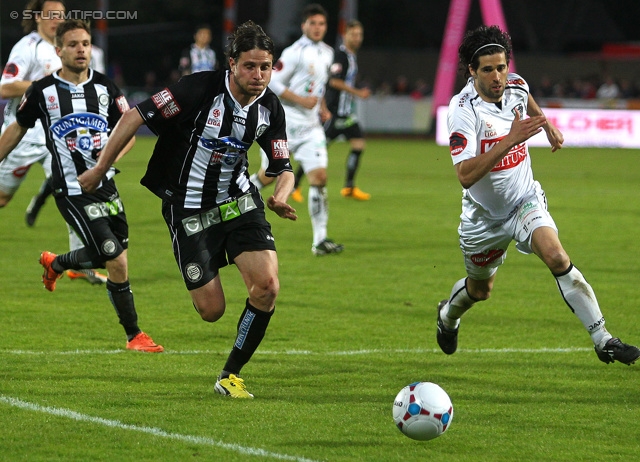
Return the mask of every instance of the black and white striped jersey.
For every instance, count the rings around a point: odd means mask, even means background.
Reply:
[[[61,79],[57,72],[32,83],[25,94],[17,112],[17,121],[21,126],[32,128],[38,119],[42,121],[45,131],[47,147],[52,154],[52,179],[55,196],[83,194],[76,177],[86,170],[95,166],[97,162],[97,157],[106,143],[110,132],[128,107],[127,101],[118,87],[104,75],[89,69],[88,80],[78,85]],[[106,176],[110,180],[117,171],[112,167]],[[100,189],[106,182],[102,181],[95,195],[100,197]]]
[[[147,171],[141,183],[161,198],[187,209],[209,209],[237,198],[250,192],[257,193],[257,189],[249,180],[247,152],[255,140],[265,152],[269,160],[267,175],[276,176],[291,169],[287,141],[284,109],[276,95],[268,88],[250,104],[243,107],[232,96],[228,85],[229,71],[205,71],[183,77],[179,82],[164,89],[136,106],[146,124],[158,137]]]
[[[356,55],[348,50],[343,43],[335,53],[334,61],[331,66],[329,79],[334,78],[342,80],[348,85],[355,88],[358,68]],[[328,110],[335,116],[343,118],[355,114],[355,98],[350,92],[338,90],[328,85],[325,97]]]

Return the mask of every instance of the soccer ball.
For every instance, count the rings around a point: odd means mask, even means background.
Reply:
[[[429,382],[415,382],[403,388],[396,396],[393,407],[393,416],[395,424],[401,432],[410,438],[424,441],[433,439],[444,433],[449,427],[453,418],[453,407],[449,396],[439,385]]]

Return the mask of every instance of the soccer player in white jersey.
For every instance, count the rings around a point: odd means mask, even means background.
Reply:
[[[54,42],[56,27],[61,21],[65,7],[63,1],[41,0],[33,0],[26,5],[25,10],[36,13],[30,18],[24,20],[22,24],[27,35],[17,42],[11,51],[0,81],[0,97],[9,100],[4,111],[3,132],[16,118],[16,112],[22,97],[32,82],[50,74],[61,67],[60,59],[55,52]],[[6,206],[11,200],[33,164],[40,163],[45,171],[46,178],[51,176],[51,157],[45,143],[45,137],[42,125],[39,121],[35,127],[27,132],[22,141],[9,157],[0,164],[0,207]]]
[[[521,76],[507,72],[511,51],[510,37],[496,26],[482,26],[467,33],[459,49],[460,65],[468,79],[466,87],[450,101],[447,121],[450,137],[450,150],[458,178],[463,188],[461,223],[458,230],[467,276],[454,284],[449,297],[438,304],[437,323],[437,342],[446,355],[456,352],[460,317],[476,303],[490,298],[498,267],[505,261],[509,244],[515,240],[518,251],[527,254],[534,253],[545,263],[554,277],[564,302],[582,323],[592,339],[598,359],[606,363],[617,361],[632,365],[640,356],[640,349],[622,342],[607,331],[604,319],[592,288],[574,265],[559,241],[557,228],[547,209],[546,197],[539,183],[534,180],[527,140],[544,129],[553,152],[562,147],[563,135],[545,116],[530,94],[528,85]]]
[[[316,255],[340,253],[344,248],[327,237],[328,205],[326,188],[328,159],[326,137],[321,123],[332,117],[325,104],[324,95],[334,54],[334,50],[322,41],[327,31],[327,12],[320,4],[309,4],[302,13],[302,37],[283,50],[280,58],[275,65],[270,87],[279,97],[285,109],[289,148],[298,164],[301,165],[310,182],[308,208],[313,230],[312,252]],[[252,181],[260,190],[275,179],[266,174],[266,156],[262,152],[262,165],[259,171],[251,176]]]
[[[25,7],[25,11],[31,12],[31,17],[23,19],[22,25],[26,34],[12,49],[0,80],[0,97],[9,99],[4,111],[3,132],[16,118],[16,112],[22,97],[32,82],[52,73],[61,67],[60,59],[56,53],[54,43],[56,28],[62,22],[65,9],[65,1],[51,0],[31,0]],[[4,161],[0,162],[0,207],[6,206],[11,200],[25,178],[32,165],[40,162],[45,172],[45,179],[39,191],[32,199],[26,211],[25,218],[28,226],[33,226],[38,213],[52,191],[49,181],[51,174],[51,155],[46,146],[45,133],[39,120],[33,129],[30,129],[19,144]],[[68,271],[67,275],[72,279],[85,280],[93,284],[105,284],[107,277],[92,269],[84,269],[77,271]],[[72,228],[68,227],[70,249],[79,249],[84,245]]]

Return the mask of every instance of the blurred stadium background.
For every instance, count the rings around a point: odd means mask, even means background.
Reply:
[[[513,40],[517,69],[529,82],[536,97],[544,106],[557,108],[620,109],[640,109],[640,29],[636,26],[640,13],[640,2],[636,0],[539,0],[532,2],[513,0],[502,4],[505,20]],[[212,46],[221,60],[228,29],[233,25],[252,19],[264,26],[281,50],[300,36],[299,13],[309,0],[194,0],[188,4],[175,0],[144,2],[140,0],[67,0],[67,10],[93,20],[94,42],[105,49],[109,75],[121,85],[133,103],[176,79],[180,53],[192,43],[194,28],[203,22],[212,26],[214,33]],[[450,0],[319,0],[331,16],[326,42],[334,46],[339,38],[340,21],[357,17],[365,25],[365,40],[359,55],[360,83],[374,89],[375,96],[360,106],[361,119],[368,133],[434,135],[436,109],[432,104],[432,93],[450,5]],[[11,19],[25,8],[26,0],[3,0],[0,6],[0,63],[3,67],[12,46],[23,36],[19,18]],[[600,84],[611,75],[619,85],[630,88],[614,100],[599,101],[594,94]],[[466,29],[482,24],[481,0],[472,0]],[[462,86],[459,76],[454,86],[455,92]],[[114,19],[104,20],[107,10]]]

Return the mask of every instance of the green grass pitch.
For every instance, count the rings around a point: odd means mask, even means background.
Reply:
[[[440,352],[435,341],[435,306],[464,274],[456,236],[461,193],[447,149],[427,140],[369,139],[357,184],[372,195],[370,202],[356,202],[340,197],[348,145],[341,141],[330,146],[329,192],[330,202],[329,236],[346,247],[342,255],[315,258],[311,252],[311,228],[306,204],[297,204],[298,222],[284,221],[268,211],[279,253],[281,290],[275,315],[263,343],[242,374],[255,400],[237,401],[214,394],[213,385],[233,341],[246,290],[235,266],[220,271],[227,299],[227,313],[217,324],[207,324],[195,313],[173,258],[168,232],[161,216],[159,200],[139,184],[155,139],[139,138],[133,151],[119,162],[118,183],[130,224],[130,278],[142,328],[167,349],[162,355],[124,351],[125,337],[103,288],[63,278],[53,294],[41,287],[40,251],[67,252],[66,227],[51,199],[33,229],[24,225],[24,210],[44,175],[35,166],[11,204],[0,211],[0,308],[0,459],[11,461],[212,461],[216,460],[289,461],[632,461],[640,454],[640,365],[603,364],[597,359],[587,332],[565,305],[547,268],[534,256],[520,255],[512,245],[505,265],[499,271],[492,299],[471,309],[462,321],[458,353],[449,357]],[[638,229],[640,225],[640,152],[632,150],[566,148],[555,154],[548,149],[532,149],[534,172],[545,190],[565,248],[594,288],[611,332],[629,343],[640,344]],[[456,411],[448,433],[428,443],[405,438],[393,425],[391,410],[396,392],[413,381],[435,381],[449,393]],[[252,172],[260,165],[256,151],[251,151]]]

